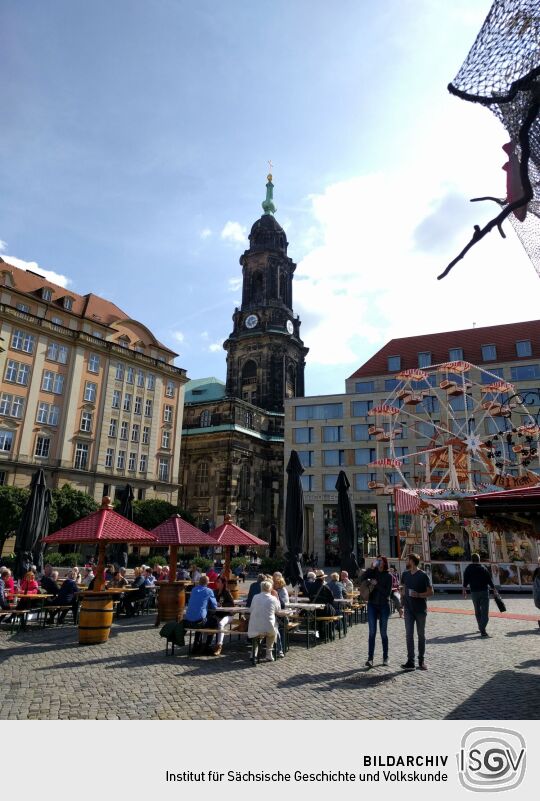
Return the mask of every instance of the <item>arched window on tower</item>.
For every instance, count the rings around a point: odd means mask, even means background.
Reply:
[[[203,410],[200,415],[199,422],[199,426],[202,428],[211,426],[212,422],[212,415],[210,410]]]
[[[250,468],[248,463],[244,463],[240,470],[238,481],[238,489],[237,496],[239,500],[244,500],[250,498]]]
[[[279,274],[279,290],[278,294],[280,299],[285,303],[287,303],[287,275],[285,271],[281,270]]]
[[[242,383],[242,399],[255,404],[257,400],[257,364],[252,360],[248,360],[244,365],[242,369],[241,379]]]
[[[194,497],[205,497],[209,495],[209,467],[207,461],[203,461],[199,463],[196,472]]]
[[[285,398],[291,398],[296,396],[296,374],[295,370],[293,366],[289,366],[287,370],[286,382],[285,393]]]
[[[262,273],[259,271],[253,272],[251,283],[251,302],[255,304],[262,303],[264,295],[264,281]]]

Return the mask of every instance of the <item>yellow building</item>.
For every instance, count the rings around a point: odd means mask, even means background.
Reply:
[[[82,296],[53,283],[36,273],[19,269],[0,259],[0,468],[0,484],[27,486],[36,467],[44,467],[51,488],[68,483],[98,499],[130,483],[139,499],[157,498],[177,503],[178,485],[184,390],[186,371],[173,365],[176,354],[159,342],[143,323],[133,320],[113,303],[92,293]]]

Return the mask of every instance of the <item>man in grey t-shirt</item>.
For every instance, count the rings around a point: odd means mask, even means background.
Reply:
[[[406,570],[402,573],[401,585],[402,600],[404,607],[407,649],[407,662],[401,666],[406,670],[415,670],[415,662],[414,629],[416,625],[418,640],[418,666],[422,671],[427,669],[425,662],[425,629],[427,614],[427,598],[434,594],[430,578],[424,571],[418,568],[420,557],[413,553],[407,557]]]

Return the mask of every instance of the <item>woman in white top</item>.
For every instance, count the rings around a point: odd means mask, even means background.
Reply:
[[[279,600],[271,594],[272,588],[272,583],[266,580],[261,583],[261,592],[254,596],[251,604],[248,631],[248,638],[266,638],[266,661],[270,662],[274,661],[272,650],[276,637],[277,630],[276,615],[281,612],[281,608]],[[257,665],[257,660],[259,643],[257,642],[251,661],[253,665]]]

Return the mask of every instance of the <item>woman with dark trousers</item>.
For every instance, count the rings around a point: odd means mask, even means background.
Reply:
[[[388,665],[388,645],[387,626],[390,613],[390,596],[392,592],[392,580],[388,565],[388,560],[383,556],[378,556],[374,561],[371,568],[362,575],[362,582],[367,582],[371,589],[367,608],[369,632],[368,645],[368,659],[365,666],[372,669],[373,663],[378,622],[379,624],[383,650],[383,665]]]

